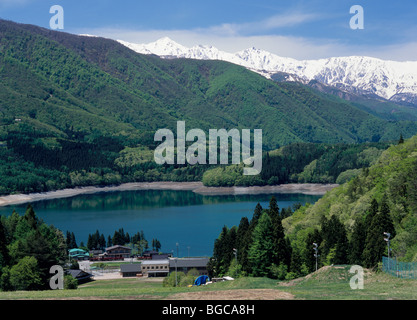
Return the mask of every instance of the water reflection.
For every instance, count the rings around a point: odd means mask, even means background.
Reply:
[[[153,190],[139,190],[137,191],[119,191],[80,195],[69,198],[46,200],[31,203],[37,215],[47,223],[55,226],[64,232],[68,231],[74,232],[77,242],[87,242],[88,234],[93,233],[98,230],[105,235],[106,240],[108,235],[112,236],[115,230],[122,228],[131,235],[143,230],[148,241],[151,242],[152,238],[158,238],[162,244],[162,250],[169,251],[175,249],[175,243],[179,242],[184,248],[190,246],[190,255],[211,255],[213,243],[224,225],[231,226],[239,224],[241,218],[245,216],[251,218],[255,207],[258,202],[266,209],[272,194],[240,195],[226,195],[206,196],[187,191]],[[286,208],[296,203],[314,203],[322,196],[298,194],[275,194],[280,208]],[[21,215],[25,212],[27,204],[0,207],[0,215],[10,215],[14,209]]]

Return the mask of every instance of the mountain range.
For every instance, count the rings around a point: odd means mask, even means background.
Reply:
[[[263,143],[268,150],[294,142],[325,142],[329,143],[373,141],[398,139],[401,132],[405,138],[417,133],[417,124],[413,121],[391,121],[367,111],[365,106],[358,106],[298,83],[274,82],[235,64],[217,60],[175,59],[162,59],[153,55],[139,54],[116,41],[98,37],[88,37],[50,30],[31,25],[19,24],[10,21],[0,20],[0,92],[1,102],[0,109],[5,123],[4,132],[19,129],[13,119],[22,119],[21,126],[34,127],[43,134],[68,138],[68,130],[73,135],[96,135],[115,136],[131,143],[152,144],[153,134],[160,128],[175,129],[177,121],[185,121],[188,128],[199,128],[206,130],[212,128],[263,129]]]
[[[236,53],[230,53],[219,50],[213,46],[199,45],[189,48],[181,45],[166,37],[147,44],[135,44],[123,41],[119,42],[137,52],[144,54],[153,54],[166,58],[182,58],[208,60],[221,60],[237,64],[259,73],[268,78],[278,78],[281,73],[286,73],[285,81],[298,81],[307,84],[314,79],[326,85],[332,86],[344,91],[374,97],[378,97],[398,103],[417,105],[417,61],[397,62],[362,56],[334,57],[325,59],[313,60],[296,60],[291,58],[283,57],[253,47]]]

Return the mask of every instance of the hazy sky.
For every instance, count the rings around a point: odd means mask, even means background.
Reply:
[[[49,28],[49,21],[53,15],[48,12],[52,5],[61,5],[64,10],[64,32],[93,34],[138,43],[146,43],[167,36],[184,45],[189,46],[200,44],[212,45],[229,52],[235,52],[251,47],[267,50],[279,55],[301,59],[313,59],[334,56],[365,55],[394,60],[417,60],[417,1],[413,0],[335,0],[331,1],[315,0],[273,0],[269,1],[225,0],[200,1],[196,0],[167,0],[152,1],[130,0],[115,1],[105,0],[63,0],[0,0],[0,18]],[[350,13],[350,8],[354,5],[361,5],[364,11],[364,30],[352,30],[349,25],[349,20],[355,15]]]

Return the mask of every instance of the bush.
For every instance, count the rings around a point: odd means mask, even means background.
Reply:
[[[39,289],[42,285],[37,259],[34,257],[25,256],[27,257],[22,258],[19,262],[10,269],[10,283],[12,287],[16,290],[35,290]]]
[[[281,263],[280,264],[278,267],[276,264],[272,264],[272,265],[270,268],[270,272],[272,276],[272,277],[277,279],[282,280],[286,279],[287,273],[287,267],[285,264]]]
[[[77,289],[78,287],[78,283],[77,279],[76,279],[70,275],[65,275],[64,278],[64,289],[66,290]]]
[[[179,281],[179,286],[182,287],[186,287],[190,285],[193,285],[196,278],[195,276],[189,274],[181,278],[180,283]]]
[[[176,283],[180,284],[182,278],[185,277],[185,273],[183,272],[174,272],[176,271],[172,272],[163,280],[163,286],[166,287],[176,287]]]

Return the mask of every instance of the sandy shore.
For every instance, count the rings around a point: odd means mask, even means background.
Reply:
[[[287,184],[271,186],[237,187],[206,187],[200,182],[143,182],[141,183],[127,183],[116,186],[100,187],[83,187],[70,189],[66,189],[42,193],[22,194],[11,195],[0,197],[0,206],[5,206],[15,204],[27,203],[36,201],[70,197],[82,194],[90,194],[102,192],[124,191],[133,190],[179,190],[192,191],[199,194],[206,195],[226,195],[249,194],[289,193],[299,193],[317,195],[322,195],[337,186],[337,184]]]

